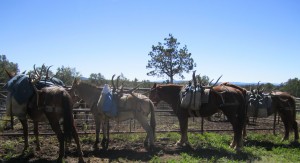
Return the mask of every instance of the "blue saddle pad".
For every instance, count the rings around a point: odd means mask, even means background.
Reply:
[[[33,87],[29,80],[28,76],[27,76],[23,74],[20,74],[15,76],[11,79],[10,79],[4,87],[4,89],[7,89],[16,100],[19,104],[22,104],[28,101],[31,96],[33,95],[34,91]]]
[[[116,104],[113,99],[113,97],[111,93],[107,93],[104,98],[104,100],[102,110],[106,115],[113,117],[117,115],[117,108]]]

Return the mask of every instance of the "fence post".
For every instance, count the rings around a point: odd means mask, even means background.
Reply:
[[[204,124],[204,119],[205,118],[201,117],[201,132],[203,135],[204,132],[204,128],[203,130],[204,126],[203,128]]]

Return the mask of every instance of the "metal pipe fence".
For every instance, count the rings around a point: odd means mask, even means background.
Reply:
[[[230,123],[225,120],[222,114],[217,113],[210,119],[198,117],[193,117],[189,118],[189,132],[200,132],[202,133],[208,131],[220,132],[223,131],[232,131],[232,127]],[[179,131],[179,123],[177,118],[168,104],[160,102],[155,110],[156,122],[157,125],[156,130],[158,132],[170,132]],[[89,108],[85,106],[81,108],[73,108],[75,122],[77,126],[77,129],[80,134],[91,134],[95,133],[95,125],[94,120]],[[128,133],[145,132],[138,122],[133,119],[121,122],[115,121],[110,121],[110,131],[113,133]],[[6,111],[5,103],[5,99],[0,98],[0,123],[6,124],[5,129],[2,133],[0,131],[0,136],[9,136],[22,135],[22,128],[18,120],[14,117],[14,130],[10,129],[10,119],[3,119]],[[247,130],[273,130],[273,124],[274,118],[271,116],[267,118],[258,118],[256,124],[247,126]],[[41,122],[39,126],[40,134],[45,135],[54,134],[50,127],[48,123]],[[29,127],[30,131],[29,134],[33,134],[33,125],[29,119]],[[300,98],[297,98],[297,113],[299,110]],[[277,123],[276,129],[282,127],[282,123]],[[141,91],[146,91],[150,90],[146,88]],[[222,125],[219,124],[222,123]]]

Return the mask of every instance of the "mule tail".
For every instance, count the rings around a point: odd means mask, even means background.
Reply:
[[[155,132],[156,128],[155,130],[156,126],[156,123],[154,109],[154,105],[151,101],[149,102],[151,115],[150,121],[150,125],[152,129],[153,133],[153,136],[155,140]]]
[[[63,111],[63,123],[64,139],[68,142],[70,142],[72,140],[73,132],[74,119],[72,111],[72,101],[70,99],[69,95],[63,95],[62,105]]]

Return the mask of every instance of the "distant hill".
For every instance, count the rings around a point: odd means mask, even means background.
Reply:
[[[89,79],[86,77],[80,77],[80,80],[84,80],[82,81],[87,80]]]
[[[253,83],[241,82],[230,82],[230,83],[240,86],[244,86],[253,85],[257,85],[257,81],[256,83],[252,82]],[[276,86],[280,85],[281,84],[275,83],[270,83]],[[262,82],[264,83],[259,83],[261,84],[265,84],[268,82]]]

